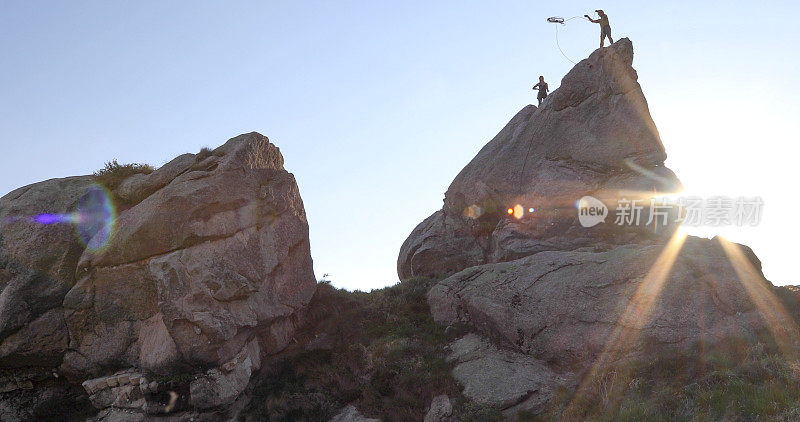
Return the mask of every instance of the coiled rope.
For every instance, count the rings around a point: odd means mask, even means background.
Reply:
[[[561,25],[565,25],[569,21],[583,16],[579,15],[572,17],[565,19],[566,18],[556,16],[547,18],[547,22],[552,23],[556,23]],[[572,63],[577,65],[577,63],[566,55],[560,45],[558,34],[558,26],[556,26],[556,40],[557,46],[563,57]]]

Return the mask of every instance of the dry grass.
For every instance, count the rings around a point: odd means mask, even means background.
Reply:
[[[800,363],[785,358],[775,345],[760,339],[732,338],[718,346],[700,345],[688,353],[673,351],[652,351],[647,361],[635,362],[605,369],[587,389],[579,394],[569,391],[562,391],[554,406],[544,415],[525,415],[521,420],[653,421],[792,420],[800,405]],[[574,412],[566,415],[567,402]]]
[[[137,174],[150,174],[155,170],[151,165],[147,164],[132,163],[128,164],[119,164],[115,159],[109,162],[106,162],[104,168],[94,173],[94,178],[96,182],[113,191],[126,179],[131,176]]]

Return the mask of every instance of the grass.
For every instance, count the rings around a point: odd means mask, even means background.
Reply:
[[[153,172],[154,168],[148,164],[131,163],[127,164],[119,164],[116,159],[105,163],[104,168],[94,173],[94,177],[95,181],[105,187],[110,191],[114,190],[127,178],[136,174],[149,174]]]
[[[742,339],[731,339],[716,346],[698,346],[689,354],[670,351],[652,354],[653,359],[605,368],[583,392],[562,392],[551,410],[546,414],[519,420],[663,421],[776,420],[794,420],[800,412],[800,363],[784,357],[773,344],[759,340],[749,342]]]

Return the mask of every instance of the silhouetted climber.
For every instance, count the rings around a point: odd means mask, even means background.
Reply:
[[[592,19],[589,15],[584,15],[587,19],[593,23],[599,23],[601,26],[600,45],[601,49],[604,45],[604,40],[607,36],[611,45],[615,41],[613,41],[611,33],[611,29],[608,17],[603,10],[599,9],[594,11],[598,13],[600,18],[596,20]]]
[[[538,88],[538,93],[537,97],[538,101],[538,105],[541,106],[542,101],[547,97],[549,89],[548,85],[545,81],[543,76],[539,76],[539,82],[535,85],[534,85],[532,89],[535,90]]]

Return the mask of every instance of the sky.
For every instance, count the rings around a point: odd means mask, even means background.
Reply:
[[[287,170],[295,174],[308,215],[315,274],[347,289],[369,290],[397,283],[396,260],[401,243],[418,223],[442,206],[443,192],[462,167],[524,106],[537,100],[531,88],[541,73],[554,90],[573,64],[559,52],[555,37],[568,58],[578,62],[599,45],[599,26],[576,18],[563,27],[545,21],[548,16],[573,17],[601,8],[609,15],[615,37],[630,37],[635,49],[634,65],[669,157],[666,163],[680,177],[688,192],[704,195],[761,196],[765,205],[760,226],[694,230],[701,236],[719,234],[752,247],[761,260],[766,277],[776,284],[800,284],[795,262],[800,202],[795,184],[800,140],[799,24],[800,3],[792,1],[549,2],[535,1],[249,1],[230,2],[208,1],[4,1],[0,2],[0,143],[0,195],[38,180],[92,173],[110,160],[161,165],[177,155],[219,145],[242,132],[259,131],[282,150]]]

